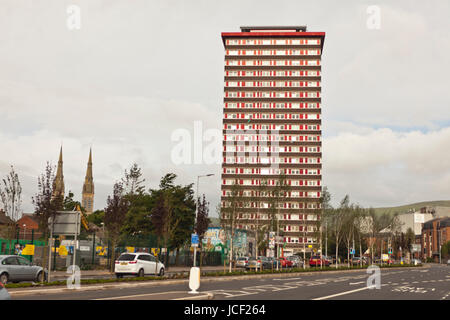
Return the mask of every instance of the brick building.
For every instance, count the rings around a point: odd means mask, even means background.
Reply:
[[[450,240],[450,218],[446,217],[447,218],[437,218],[424,223],[421,238],[422,252],[423,259],[432,258],[437,262],[439,261],[439,255],[440,247]]]

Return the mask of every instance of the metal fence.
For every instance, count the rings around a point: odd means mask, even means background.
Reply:
[[[189,267],[193,265],[193,253],[192,248],[186,247],[176,250],[167,250],[158,246],[157,236],[152,235],[148,235],[123,238],[116,249],[116,259],[121,253],[128,252],[145,252],[155,254],[166,266]],[[79,266],[81,270],[106,269],[111,265],[112,253],[109,249],[110,245],[109,241],[100,237],[91,235],[89,240],[78,240],[78,248],[76,252],[76,259],[75,264]],[[47,242],[43,241],[23,239],[13,239],[10,246],[10,240],[6,239],[0,239],[0,254],[22,254],[15,248],[19,247],[23,249],[27,243],[35,246],[33,256],[24,256],[33,263],[42,266],[49,256]],[[64,250],[60,251],[60,246],[64,242],[58,238],[53,240],[52,255],[52,270],[66,270],[68,266],[73,265],[74,246],[65,242]],[[197,258],[196,265],[209,266],[218,266],[223,265],[225,257],[222,252],[215,252],[205,251],[200,254],[200,249],[197,253]]]

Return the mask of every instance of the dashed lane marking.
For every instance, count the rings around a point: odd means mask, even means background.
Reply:
[[[350,283],[349,284],[349,285],[353,285],[362,284],[365,282],[363,281],[360,282]]]
[[[369,289],[371,287],[363,287],[358,289],[347,291],[336,294],[331,295],[317,298],[313,299],[314,300],[323,300],[332,298],[357,292]]]

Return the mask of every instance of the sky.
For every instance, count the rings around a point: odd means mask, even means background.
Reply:
[[[4,177],[13,165],[21,180],[23,191],[23,211],[33,212],[31,197],[37,193],[37,177],[44,172],[47,161],[57,165],[60,145],[63,146],[65,187],[80,201],[90,147],[92,147],[95,190],[94,209],[103,209],[114,184],[135,161],[143,170],[146,188],[156,188],[162,175],[173,171],[179,184],[196,183],[197,176],[211,173],[215,176],[200,179],[199,193],[204,193],[211,204],[211,215],[217,216],[215,208],[220,200],[220,162],[195,161],[193,149],[190,163],[180,164],[172,158],[177,144],[176,131],[190,135],[192,148],[218,146],[221,139],[201,141],[200,126],[203,133],[220,131],[222,122],[224,50],[220,32],[237,32],[242,25],[306,25],[308,31],[326,32],[322,61],[323,184],[329,188],[334,206],[348,193],[352,201],[366,207],[386,207],[430,200],[450,200],[450,95],[448,75],[450,71],[449,1],[265,1],[224,1],[204,0],[188,1],[40,0],[2,0],[0,4],[0,157],[0,177]],[[378,15],[371,8],[376,5]]]

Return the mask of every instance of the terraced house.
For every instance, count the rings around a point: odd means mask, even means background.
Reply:
[[[230,207],[232,194],[241,196],[234,226],[241,229],[274,231],[281,236],[280,246],[284,247],[285,254],[312,250],[318,247],[317,221],[320,217],[320,200],[322,189],[321,80],[321,61],[325,32],[307,32],[305,26],[270,27],[241,27],[241,32],[225,32],[221,34],[225,48],[223,126],[223,152],[221,198],[221,208]],[[228,213],[223,218],[231,218]]]

